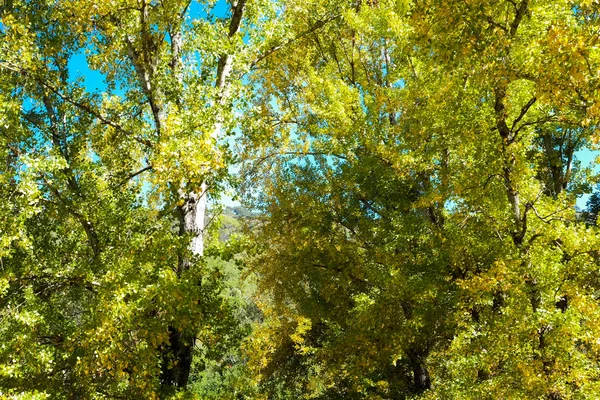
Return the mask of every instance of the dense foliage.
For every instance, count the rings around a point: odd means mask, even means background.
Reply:
[[[123,398],[390,399],[594,399],[600,391],[600,235],[597,224],[599,194],[593,193],[583,214],[576,207],[576,200],[593,189],[599,177],[577,157],[598,147],[600,111],[600,6],[595,0],[420,0],[239,0],[235,1],[121,0],[112,2],[13,0],[0,3],[0,395],[15,398]],[[250,211],[220,212],[216,201],[229,184]],[[77,75],[75,65],[85,58],[86,73]],[[92,86],[90,76],[102,76],[99,90]],[[205,218],[207,195],[216,200]]]
[[[262,137],[249,143],[250,158],[263,164],[255,182],[264,182],[256,202],[266,219],[254,236],[261,247],[254,260],[262,288],[274,301],[266,306],[272,321],[258,330],[255,349],[265,355],[253,365],[261,375],[266,399],[276,394],[330,398],[594,398],[600,390],[598,371],[598,268],[600,241],[597,231],[578,220],[574,202],[593,180],[590,171],[576,161],[578,149],[593,148],[598,139],[599,18],[597,4],[548,1],[332,2],[314,1],[287,13],[298,35],[307,29],[301,15],[318,15],[334,9],[340,14],[328,25],[268,59],[268,66],[255,76],[261,89],[253,127]]]

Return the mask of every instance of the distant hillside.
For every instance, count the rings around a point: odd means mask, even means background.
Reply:
[[[251,211],[241,206],[231,207],[232,206],[227,206],[222,209],[220,217],[221,227],[219,233],[219,241],[227,241],[231,235],[241,231],[242,227],[242,221],[253,217],[254,215]],[[212,218],[210,215],[208,219]]]

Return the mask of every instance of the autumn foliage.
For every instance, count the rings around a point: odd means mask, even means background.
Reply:
[[[5,0],[0,7],[0,396],[18,399],[208,398],[221,399],[595,399],[600,391],[600,239],[597,223],[598,194],[591,195],[586,213],[579,209],[598,181],[597,170],[587,160],[597,152],[600,136],[600,5],[597,0],[381,0],[375,1],[283,0],[191,1],[183,0],[55,1]],[[223,193],[233,193],[245,208],[223,210],[218,201]]]

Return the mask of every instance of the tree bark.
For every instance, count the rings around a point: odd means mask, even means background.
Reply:
[[[164,352],[161,379],[163,388],[184,388],[187,384],[190,372],[193,355],[194,335],[189,332],[181,332],[169,326],[169,345]],[[180,191],[180,195],[184,200],[184,204],[179,208],[180,224],[180,235],[193,234],[190,249],[193,255],[203,256],[204,248],[204,237],[205,219],[207,204],[207,184],[203,181],[198,192],[194,191],[187,193]],[[217,97],[214,102],[217,107],[222,105],[227,97],[228,79],[231,73],[233,62],[233,55],[224,53],[219,57],[215,86],[217,90]],[[232,7],[228,38],[232,39],[239,31],[245,8],[246,0],[238,0]],[[180,64],[182,38],[175,34],[171,44],[172,58],[171,64],[175,76],[181,76],[178,68]],[[184,257],[180,262],[178,273],[182,273],[190,267],[190,261]],[[215,137],[221,132],[222,119],[218,114],[213,133]]]
[[[192,254],[202,256],[204,248],[204,231],[205,217],[207,205],[207,183],[203,182],[198,193],[193,192],[184,195],[185,203],[183,208],[184,212],[184,227],[183,231],[185,234],[190,233],[194,234],[191,245]],[[222,105],[226,99],[228,86],[227,81],[231,73],[233,62],[233,55],[224,52],[220,57],[218,62],[215,86],[217,89],[217,98],[215,102],[216,107]],[[245,9],[246,0],[238,0],[232,7],[232,15],[230,21],[228,37],[230,40],[239,32]],[[218,115],[213,132],[213,136],[217,137],[221,130],[222,122],[222,118]]]
[[[190,373],[193,356],[193,351],[194,337],[188,332],[182,332],[171,326],[168,328],[169,334],[169,345],[163,350],[167,351],[168,357],[163,357],[163,365],[161,371],[161,375],[160,379],[163,387],[167,392],[171,389],[176,388],[186,388]]]

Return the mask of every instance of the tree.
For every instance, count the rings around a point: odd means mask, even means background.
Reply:
[[[260,188],[253,204],[263,211],[264,221],[254,237],[259,247],[254,263],[266,301],[263,307],[268,323],[259,330],[249,348],[257,381],[269,397],[354,398],[592,398],[598,391],[598,303],[598,234],[576,218],[574,206],[591,173],[576,165],[576,152],[598,140],[598,12],[593,2],[526,1],[482,2],[433,0],[422,2],[384,1],[311,1],[289,7],[285,16],[300,39],[293,48],[275,53],[255,76],[259,91],[253,111],[263,119],[249,118],[246,172]],[[312,22],[333,10],[339,15],[321,30],[302,36]]]
[[[583,212],[584,218],[586,223],[590,225],[596,225],[597,223],[598,214],[600,211],[600,195],[597,190],[596,190],[589,198],[586,204],[586,209],[584,213]]]
[[[214,350],[225,344],[235,321],[229,301],[222,294],[221,272],[203,259],[207,191],[218,198],[232,156],[223,137],[234,128],[233,103],[244,101],[241,78],[269,40],[274,10],[269,2],[240,0],[217,7],[214,2],[167,1],[55,2],[16,0],[1,4],[0,92],[2,97],[2,248],[2,337],[0,386],[3,394],[27,393],[56,398],[154,398],[187,386],[195,339]],[[73,58],[85,54],[90,68],[103,73],[107,88],[100,93],[92,91],[72,71]]]
[[[575,200],[594,179],[576,160],[579,149],[593,149],[598,141],[600,62],[598,8],[594,1],[355,0],[257,1],[120,0],[115,2],[12,0],[0,4],[0,269],[0,393],[9,397],[58,398],[160,398],[185,396],[193,363],[198,369],[193,390],[205,397],[310,398],[588,398],[599,392],[599,237],[596,226],[586,226],[574,213]],[[210,244],[205,218],[207,195],[218,196],[228,179],[230,165],[241,158],[245,163],[239,185],[253,207],[253,235],[245,250],[262,294],[255,310],[228,291],[240,275],[227,260],[233,249]],[[73,73],[73,61],[82,56],[105,78],[106,89],[94,91]],[[229,133],[245,145],[239,154]],[[257,329],[242,341],[252,321]]]

